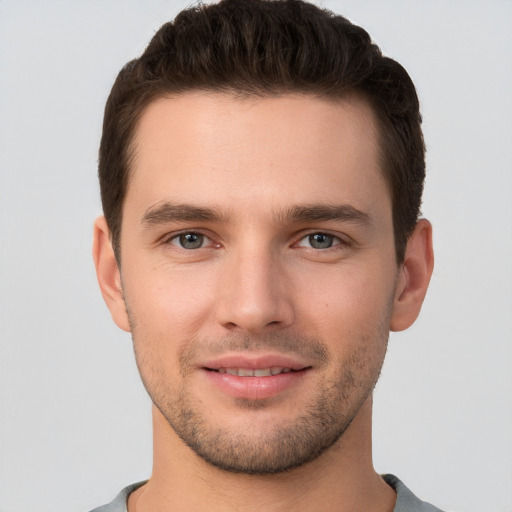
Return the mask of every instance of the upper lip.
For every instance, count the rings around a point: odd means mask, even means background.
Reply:
[[[262,369],[276,367],[289,368],[296,371],[312,366],[299,357],[291,355],[275,354],[252,354],[228,354],[207,360],[200,364],[199,367],[215,370],[223,368]]]

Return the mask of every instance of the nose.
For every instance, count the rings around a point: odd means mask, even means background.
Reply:
[[[219,288],[220,292],[216,310],[217,320],[225,329],[232,331],[244,331],[250,333],[256,333],[271,329],[277,329],[287,327],[294,322],[293,291],[291,284],[280,258],[268,248],[252,247],[232,255],[226,260]]]

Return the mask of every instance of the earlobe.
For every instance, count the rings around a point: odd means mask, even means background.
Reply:
[[[413,324],[419,314],[432,274],[434,262],[432,242],[432,225],[425,219],[421,219],[416,226],[408,241],[404,261],[399,273],[393,307],[390,329],[394,331],[403,331]]]
[[[110,238],[110,233],[105,218],[102,216],[96,220],[94,225],[93,246],[93,256],[98,282],[104,299],[115,323],[122,329],[129,332],[130,327],[121,285],[121,278],[119,269],[112,246]]]

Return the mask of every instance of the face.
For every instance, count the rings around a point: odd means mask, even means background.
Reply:
[[[174,432],[204,460],[226,470],[256,474],[275,473],[295,467],[315,458],[338,441],[371,394],[383,362],[396,292],[398,270],[395,258],[390,194],[380,170],[375,122],[370,108],[361,99],[349,98],[337,102],[296,95],[242,100],[223,93],[189,93],[153,102],[143,114],[136,135],[133,174],[124,204],[121,243],[121,283],[140,374],[151,398]]]

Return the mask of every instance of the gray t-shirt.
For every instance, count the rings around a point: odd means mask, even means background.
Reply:
[[[441,510],[428,503],[422,501],[415,496],[398,478],[390,474],[382,475],[384,479],[390,486],[394,488],[397,494],[397,501],[393,512],[442,512]],[[89,512],[127,512],[127,499],[130,493],[135,490],[146,482],[141,482],[130,485],[122,490],[111,503],[96,508]]]

